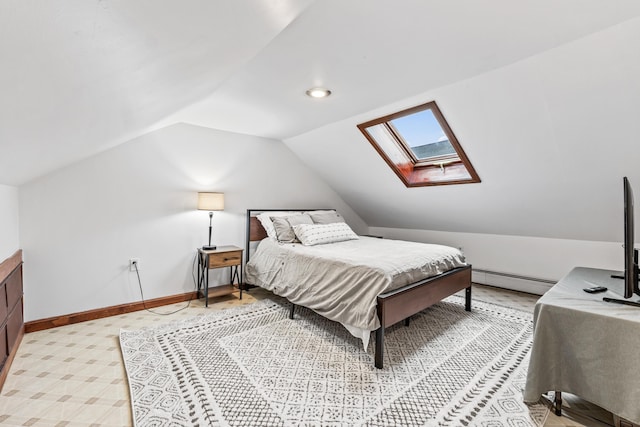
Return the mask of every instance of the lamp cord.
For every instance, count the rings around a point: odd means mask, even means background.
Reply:
[[[145,310],[153,314],[160,315],[169,315],[174,314],[185,309],[189,307],[191,302],[193,299],[193,294],[190,298],[185,306],[170,312],[162,313],[164,312],[158,312],[154,311],[146,306],[146,302],[144,297],[142,285],[137,263],[134,263],[136,273],[142,300],[143,306]],[[195,268],[195,262],[197,258],[197,254],[195,255],[192,267],[192,277],[194,285],[194,292],[196,287]]]

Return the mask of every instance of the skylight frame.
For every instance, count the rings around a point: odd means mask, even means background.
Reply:
[[[460,184],[482,182],[460,144],[434,100],[427,103],[394,113],[356,125],[369,142],[407,187]],[[430,110],[456,154],[447,154],[421,159],[417,157],[398,129],[393,125],[392,120],[420,112]],[[383,127],[376,130],[385,129],[391,141],[377,141],[371,130],[379,125]]]

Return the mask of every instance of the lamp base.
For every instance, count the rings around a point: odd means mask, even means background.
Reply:
[[[201,249],[206,250],[214,250],[218,247],[215,245],[205,245],[201,247],[203,248]]]

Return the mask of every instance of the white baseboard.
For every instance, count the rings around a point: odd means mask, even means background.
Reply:
[[[517,291],[529,293],[538,295],[542,295],[551,288],[554,284],[553,282],[545,279],[541,279],[526,277],[503,273],[481,270],[472,270],[472,282]]]

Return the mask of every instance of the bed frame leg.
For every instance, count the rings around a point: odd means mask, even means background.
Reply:
[[[561,411],[562,405],[562,394],[561,392],[556,390],[555,393],[554,401],[555,405],[555,415],[557,416],[561,416],[562,414],[562,409]]]
[[[405,327],[408,327],[410,324],[410,317],[406,317],[408,318],[405,318],[404,323]]]
[[[465,289],[465,310],[467,311],[471,311],[471,285]]]
[[[290,319],[294,319],[295,304],[291,303],[290,307],[289,318]]]
[[[375,358],[375,367],[379,369],[383,369],[383,364],[384,342],[384,326],[382,326],[376,330]]]

